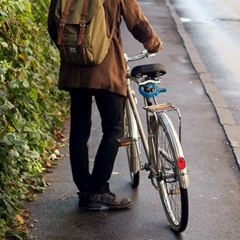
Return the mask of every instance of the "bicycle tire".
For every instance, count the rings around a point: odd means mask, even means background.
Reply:
[[[125,137],[129,137],[133,139],[133,141],[131,145],[126,146],[126,150],[127,154],[128,162],[129,169],[131,182],[133,188],[137,188],[139,186],[140,180],[140,176],[139,155],[140,153],[138,141],[139,141],[138,136],[138,131],[136,122],[134,118],[133,113],[128,100],[126,100],[125,112],[124,117],[124,129]]]
[[[158,122],[155,121],[155,132],[154,130],[155,138],[155,146],[157,159],[157,163],[155,165],[155,171],[159,174],[159,178],[156,180],[159,191],[160,196],[163,207],[168,220],[173,231],[177,233],[183,232],[186,228],[188,223],[189,208],[188,195],[188,190],[181,187],[179,178],[179,174],[177,161],[182,155],[183,157],[182,148],[178,136],[174,127],[169,117],[164,113],[157,113]]]

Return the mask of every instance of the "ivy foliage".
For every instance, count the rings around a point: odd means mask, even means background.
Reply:
[[[31,197],[30,192],[44,190],[45,186],[43,179],[43,169],[50,154],[56,146],[53,133],[61,130],[64,121],[68,115],[68,95],[58,90],[57,83],[59,58],[57,50],[52,44],[47,32],[47,15],[50,0],[0,0],[0,239],[23,239],[27,235],[23,217],[23,202]]]

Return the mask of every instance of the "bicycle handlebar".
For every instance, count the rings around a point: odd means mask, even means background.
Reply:
[[[145,50],[143,51],[139,54],[131,57],[128,57],[128,56],[125,52],[124,55],[126,62],[136,61],[139,60],[150,57],[157,55],[155,54],[149,53],[147,52],[149,51]]]

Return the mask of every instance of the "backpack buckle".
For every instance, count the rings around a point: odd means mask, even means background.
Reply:
[[[86,24],[86,21],[85,20],[81,20],[80,23],[80,27],[85,28]]]
[[[62,27],[64,27],[66,23],[66,21],[62,19],[61,18],[59,25]]]

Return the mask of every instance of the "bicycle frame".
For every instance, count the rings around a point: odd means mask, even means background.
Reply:
[[[129,103],[133,111],[133,113],[137,126],[138,130],[142,140],[143,145],[147,158],[147,159],[150,164],[150,160],[149,151],[147,140],[146,137],[141,121],[137,108],[136,103],[133,97],[132,90],[130,83],[130,78],[127,78],[127,100],[129,100],[125,103],[127,104]]]

